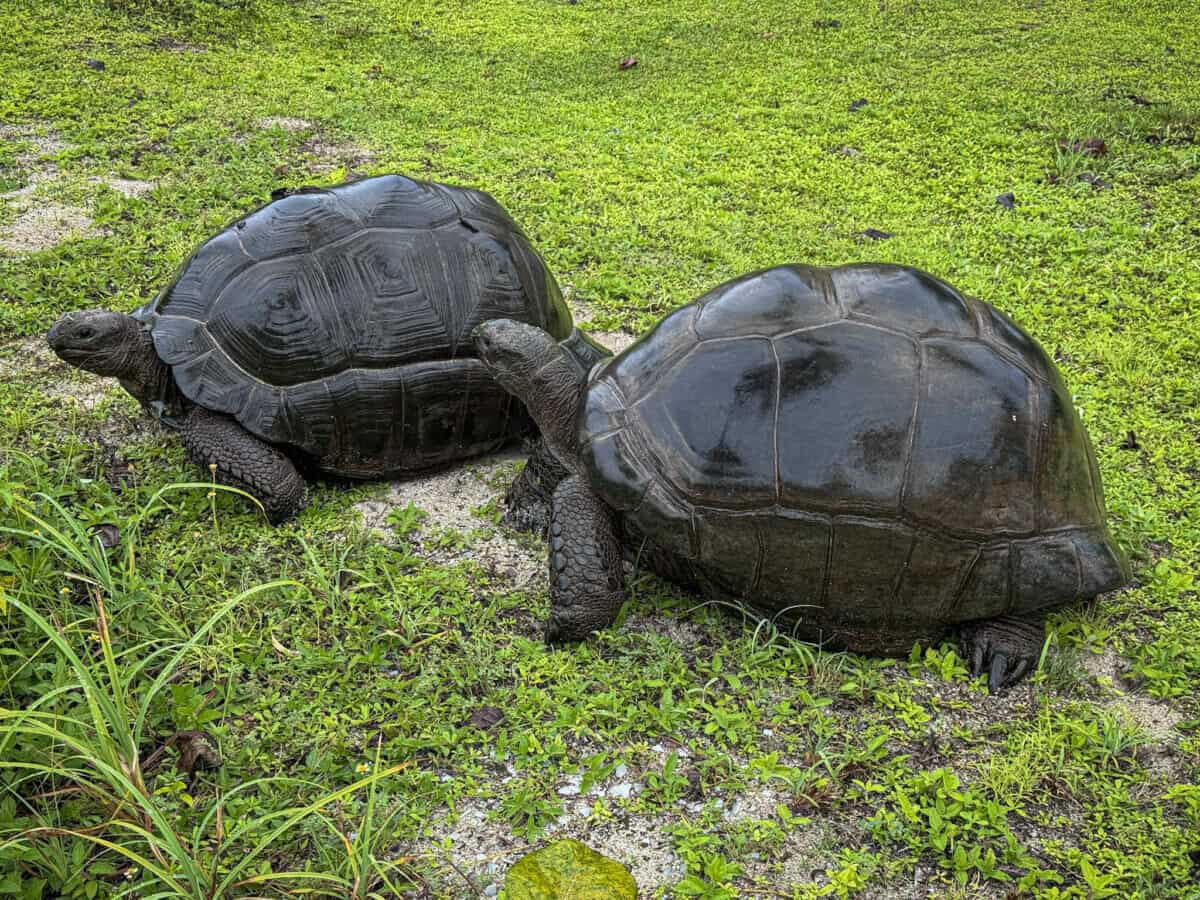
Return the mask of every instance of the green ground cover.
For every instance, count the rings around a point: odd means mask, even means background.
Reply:
[[[0,3],[0,615],[0,895],[35,897],[327,895],[484,896],[516,856],[555,835],[575,836],[631,865],[645,897],[1200,897],[1200,270],[1200,7],[1177,2],[954,0],[845,2],[253,2],[232,6],[142,1]],[[37,338],[60,311],[92,305],[129,310],[154,294],[193,246],[278,188],[388,171],[482,186],[514,213],[597,330],[638,330],[721,280],[767,264],[885,259],[923,267],[1012,314],[1057,357],[1097,448],[1114,531],[1135,562],[1134,587],[1057,617],[1042,672],[1028,685],[996,698],[971,681],[949,644],[892,661],[819,653],[639,575],[620,626],[579,647],[551,652],[538,641],[547,603],[535,545],[498,529],[496,500],[515,462],[466,469],[455,483],[474,514],[448,530],[400,488],[323,486],[298,521],[273,530],[239,498],[210,493],[181,453],[115,386],[66,371]],[[190,775],[177,749],[198,750],[179,732],[209,732],[224,764]],[[98,522],[117,525],[109,551],[90,535]]]

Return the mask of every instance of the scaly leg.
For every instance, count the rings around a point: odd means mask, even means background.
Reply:
[[[506,492],[505,501],[506,510],[503,517],[504,524],[519,530],[545,536],[549,524],[551,503],[554,490],[568,472],[540,438],[532,448],[525,466]]]
[[[582,640],[593,631],[607,627],[615,621],[625,598],[622,563],[622,553],[616,515],[577,475],[561,481],[553,495],[549,540],[549,558],[551,611],[546,633],[547,642]]]
[[[299,513],[307,503],[306,484],[292,462],[280,451],[249,433],[231,417],[200,408],[195,408],[187,414],[180,429],[181,439],[191,458],[206,468],[214,466],[216,479],[219,483],[239,488],[256,497],[262,504],[271,523],[277,524]]]

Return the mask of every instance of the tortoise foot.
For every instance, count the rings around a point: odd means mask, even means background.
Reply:
[[[1046,637],[1043,621],[1004,616],[965,625],[961,630],[960,637],[965,658],[970,660],[972,676],[977,676],[986,671],[988,675],[988,685],[990,693],[998,693],[1017,683],[1037,666]]]
[[[501,521],[504,527],[545,537],[550,513],[548,504],[527,500],[519,503],[507,502],[505,511],[502,516]]]
[[[557,485],[567,473],[543,441],[539,440],[532,447],[527,463],[507,490],[505,497],[505,511],[501,520],[507,527],[545,537],[550,523],[552,496]]]

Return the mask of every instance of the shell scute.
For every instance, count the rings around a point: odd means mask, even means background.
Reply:
[[[427,230],[437,228],[455,221],[459,216],[458,210],[451,198],[451,191],[440,185],[417,181],[400,175],[384,175],[337,187],[339,199],[360,219],[360,227],[367,224],[371,227]]]
[[[838,320],[842,315],[828,269],[814,267],[782,266],[748,275],[723,288],[719,288],[696,301],[695,335],[701,340],[746,336],[754,334],[776,335],[795,329],[817,326]]]
[[[782,372],[777,429],[782,504],[793,509],[898,513],[918,389],[919,354],[915,342],[900,335],[844,321],[827,326],[782,336],[774,341]]]
[[[1029,376],[982,343],[941,339],[925,341],[916,431],[905,489],[904,512],[933,526],[980,537],[1001,533],[1026,534],[1036,531],[1038,507],[1037,486],[1038,431]]]
[[[709,505],[727,508],[746,508],[774,502],[777,492],[774,433],[778,370],[770,342],[760,338],[701,343],[660,382],[661,388],[652,391],[638,402],[637,414],[646,425],[644,433],[657,443],[656,450],[661,470],[685,497],[700,498]],[[730,376],[713,378],[715,371]]]
[[[853,318],[872,321],[917,337],[940,333],[964,337],[976,337],[974,318],[966,299],[944,282],[919,270],[897,265],[877,264],[870,266],[844,266],[831,270],[831,278],[846,313]]]
[[[256,261],[310,252],[321,246],[343,239],[357,232],[362,226],[356,215],[344,206],[331,191],[314,191],[296,193],[282,198],[257,210],[238,222],[229,230],[239,241],[244,252]]]

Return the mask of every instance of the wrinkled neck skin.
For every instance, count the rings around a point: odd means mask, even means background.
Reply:
[[[170,368],[157,356],[149,330],[135,322],[136,333],[130,335],[125,344],[129,348],[122,357],[110,357],[113,371],[96,373],[116,376],[123,388],[142,404],[151,414],[171,425],[170,418],[183,412],[182,398],[175,385]]]
[[[581,368],[560,345],[555,344],[532,356],[522,367],[497,376],[501,384],[511,393],[523,402],[535,421],[547,445],[565,468],[575,474],[584,474],[580,462],[576,421],[587,377]]]

